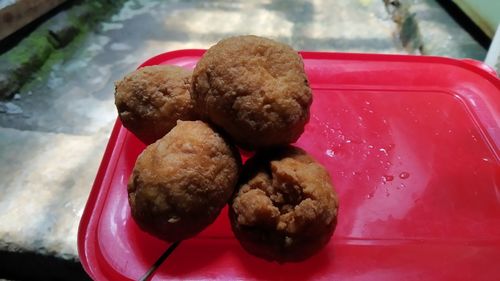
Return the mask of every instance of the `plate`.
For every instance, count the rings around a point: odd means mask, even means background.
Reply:
[[[500,269],[494,261],[500,260],[500,80],[478,62],[436,57],[368,54],[301,52],[313,92],[310,122],[296,145],[306,150],[328,169],[340,199],[338,226],[329,244],[316,255],[303,262],[279,264],[254,257],[243,250],[232,234],[225,208],[215,222],[194,238],[184,241],[158,269],[151,280],[202,279],[236,280],[241,279],[303,280],[307,279],[344,280],[493,280],[500,275]],[[80,259],[87,273],[96,280],[136,280],[145,273],[169,245],[141,231],[131,217],[127,198],[126,185],[137,156],[146,147],[117,121],[112,133],[80,223],[78,242]],[[159,55],[141,65],[173,64],[192,69],[205,50],[180,50]]]

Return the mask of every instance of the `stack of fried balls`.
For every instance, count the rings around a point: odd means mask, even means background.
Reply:
[[[213,222],[225,205],[229,203],[229,217],[234,234],[246,251],[263,258],[281,262],[302,260],[314,254],[329,241],[337,223],[338,199],[327,170],[303,150],[290,145],[300,137],[308,120],[312,96],[301,56],[289,46],[269,39],[255,36],[239,36],[223,39],[206,51],[192,72],[178,66],[162,65],[139,68],[116,83],[115,102],[122,124],[143,142],[150,145],[139,155],[128,184],[128,195],[132,216],[141,229],[166,241],[175,242],[194,236]],[[256,152],[243,166],[237,147]]]

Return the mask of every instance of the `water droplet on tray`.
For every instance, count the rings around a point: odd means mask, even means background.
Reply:
[[[378,150],[382,152],[387,156],[388,156],[388,153],[386,149],[385,148],[381,148]]]
[[[399,176],[401,179],[405,179],[409,178],[410,174],[407,172],[403,172],[399,174]]]
[[[392,181],[394,180],[394,176],[390,175],[385,175],[384,174],[383,179],[385,182]]]
[[[372,198],[374,194],[372,193],[370,193],[366,195],[367,200],[368,199],[371,199]]]
[[[335,152],[332,150],[331,149],[327,149],[325,152],[326,155],[330,157],[334,157],[335,156]]]

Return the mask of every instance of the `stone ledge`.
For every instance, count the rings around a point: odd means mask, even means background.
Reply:
[[[40,69],[54,51],[67,45],[79,35],[92,28],[103,19],[111,14],[121,5],[124,0],[114,1],[109,1],[88,0],[84,1],[79,1],[72,6],[46,21],[24,39],[15,47],[0,55],[0,99],[11,98],[20,88],[25,83],[31,79],[33,73]]]
[[[84,275],[78,262],[77,245],[77,235],[79,220],[85,204],[109,134],[102,132],[87,136],[78,136],[62,134],[34,132],[0,128],[0,177],[2,181],[0,188],[0,265],[0,278],[25,279],[49,279],[74,280],[73,275],[79,278]],[[67,273],[67,278],[59,278]]]
[[[1,40],[48,12],[62,3],[67,0],[41,0],[35,1],[27,0],[5,1],[0,1],[0,25],[3,27],[0,30],[0,40]]]

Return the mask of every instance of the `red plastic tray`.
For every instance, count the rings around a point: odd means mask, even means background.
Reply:
[[[498,280],[500,276],[500,120],[500,83],[493,73],[468,62],[439,57],[301,52],[314,95],[310,121],[297,144],[311,154],[329,170],[340,199],[340,209],[337,229],[331,241],[321,252],[304,262],[281,264],[264,261],[248,254],[241,248],[231,232],[225,208],[215,223],[194,238],[183,242],[157,271],[152,280],[179,279],[267,279],[296,280],[312,279],[337,280]],[[136,279],[143,275],[169,245],[141,231],[131,218],[127,199],[126,184],[137,156],[146,147],[117,122],[111,136],[80,224],[78,243],[81,262],[90,276],[98,280],[123,280]],[[204,50],[181,50],[158,55],[142,65],[173,64],[193,69]]]

